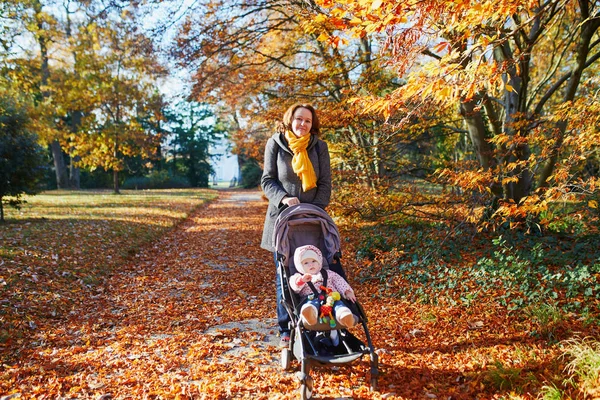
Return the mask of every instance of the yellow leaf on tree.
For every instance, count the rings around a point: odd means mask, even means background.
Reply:
[[[328,18],[325,14],[320,14],[316,16],[314,20],[315,23],[321,23],[325,22]]]
[[[588,206],[591,208],[596,209],[598,208],[598,204],[597,201],[593,200],[591,200],[588,202]]]
[[[372,4],[371,5],[371,10],[376,10],[380,8],[382,4],[382,0],[374,0]]]
[[[351,20],[350,20],[349,24],[352,26],[360,25],[362,22],[362,20],[356,17],[355,17]]]
[[[444,86],[439,93],[439,95],[442,99],[446,99],[451,97],[452,95],[452,88],[448,86]]]
[[[321,33],[317,39],[318,40],[322,42],[326,41],[330,38],[329,37],[326,33]]]

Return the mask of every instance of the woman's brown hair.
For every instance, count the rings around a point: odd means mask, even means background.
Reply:
[[[296,103],[288,108],[286,112],[284,113],[282,121],[278,123],[277,131],[281,133],[292,130],[292,121],[295,111],[299,108],[303,108],[307,109],[311,112],[312,116],[312,123],[310,133],[318,136],[320,133],[320,125],[315,108],[311,104],[303,103]]]

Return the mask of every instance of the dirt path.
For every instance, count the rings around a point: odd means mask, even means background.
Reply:
[[[75,309],[68,324],[60,324],[40,340],[37,361],[18,371],[19,375],[40,388],[40,393],[58,393],[63,398],[123,399],[166,398],[221,399],[296,399],[298,384],[295,372],[282,372],[275,320],[274,267],[270,254],[259,247],[266,204],[257,191],[222,191],[218,200],[198,210],[159,241],[135,256],[131,263],[120,268],[89,300],[90,306],[85,314]],[[314,375],[320,398],[365,398],[356,393],[368,392],[368,377],[355,373],[348,385],[349,369]],[[366,372],[367,366],[356,367]]]

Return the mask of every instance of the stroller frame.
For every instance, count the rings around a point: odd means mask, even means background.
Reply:
[[[341,262],[339,231],[331,218],[322,208],[306,203],[284,208],[280,213],[275,224],[274,239],[276,254],[277,272],[280,276],[280,280],[282,296],[281,301],[290,317],[290,339],[289,346],[281,350],[281,365],[284,370],[290,370],[292,358],[298,360],[301,365],[299,376],[300,384],[300,399],[308,399],[312,396],[314,383],[309,373],[313,366],[333,366],[352,363],[366,355],[370,356],[370,382],[371,390],[377,390],[378,366],[378,356],[375,352],[367,325],[367,316],[359,302],[346,303],[359,318],[359,323],[362,327],[367,341],[366,345],[346,329],[332,328],[329,324],[321,323],[314,326],[304,326],[299,315],[301,302],[297,294],[292,291],[289,285],[289,278],[296,272],[293,262],[293,253],[298,246],[312,244],[319,248],[323,254],[323,268],[331,270],[346,278]],[[341,354],[330,354],[320,351],[311,338],[319,331],[329,335],[333,329],[338,329]]]

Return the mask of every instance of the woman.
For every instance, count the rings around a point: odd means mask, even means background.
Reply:
[[[310,203],[325,209],[330,202],[331,188],[331,181],[330,158],[327,144],[317,137],[320,133],[320,124],[315,110],[311,104],[295,104],[287,110],[277,128],[277,132],[268,140],[265,148],[264,169],[261,181],[262,189],[269,201],[264,227],[261,247],[272,252],[275,251],[272,239],[276,219],[282,205],[290,206],[302,203]],[[281,287],[278,274],[276,274],[276,286],[277,316],[281,338],[280,345],[286,347],[289,342],[289,316],[281,303]]]

